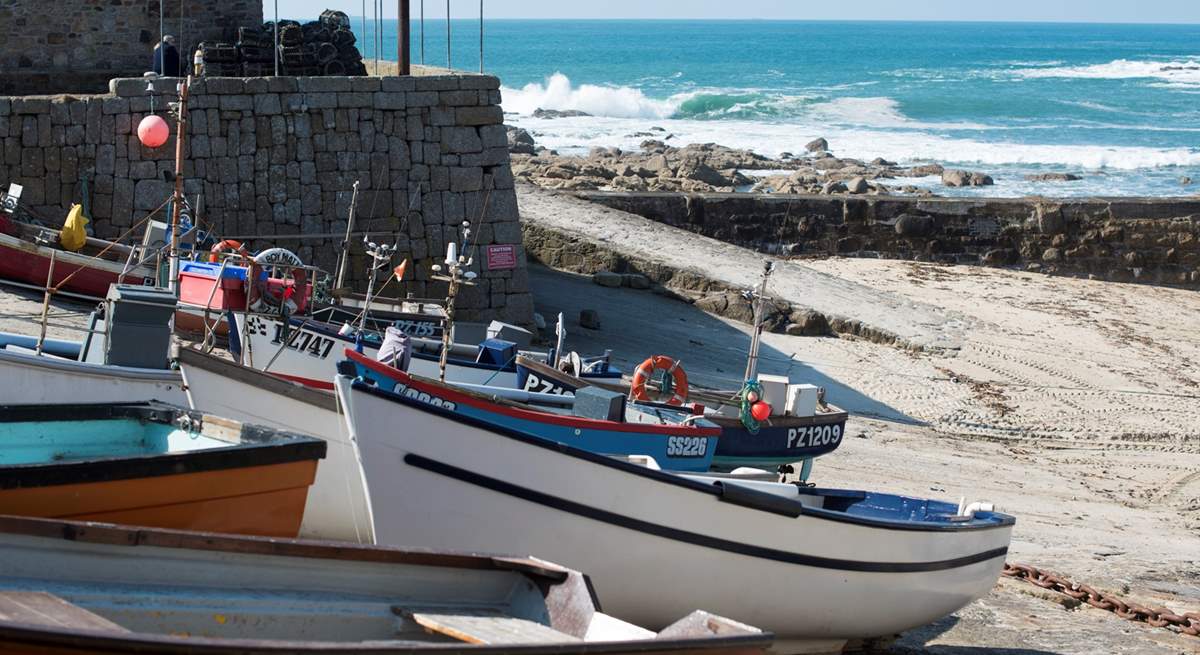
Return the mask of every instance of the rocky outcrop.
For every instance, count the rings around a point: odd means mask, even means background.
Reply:
[[[534,154],[536,150],[536,145],[534,140],[528,131],[522,128],[515,128],[510,126],[506,126],[507,134],[508,147],[511,154]]]
[[[942,183],[949,187],[968,187],[989,186],[994,184],[994,180],[988,175],[976,172],[970,172],[962,170],[947,170],[942,173]]]
[[[811,153],[820,152],[825,152],[829,150],[829,143],[824,137],[818,138],[808,143],[805,147],[807,151]]]
[[[551,110],[539,108],[532,113],[533,118],[546,119],[566,118],[579,117],[587,117],[592,115],[589,113],[577,110]]]
[[[1041,174],[1032,174],[1024,176],[1025,181],[1038,182],[1065,182],[1083,180],[1082,176],[1070,173],[1043,173]]]

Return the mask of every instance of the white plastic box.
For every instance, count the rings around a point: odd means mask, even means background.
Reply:
[[[790,381],[789,377],[775,375],[759,374],[758,381],[762,388],[762,400],[771,406],[773,415],[782,415],[787,399],[788,388]]]
[[[786,410],[787,415],[801,417],[810,417],[815,415],[818,399],[819,387],[809,384],[793,384],[788,387]]]

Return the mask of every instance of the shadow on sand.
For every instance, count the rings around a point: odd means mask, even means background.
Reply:
[[[539,313],[552,325],[561,311],[568,331],[566,349],[592,355],[611,348],[615,363],[629,373],[648,355],[663,354],[681,361],[691,381],[702,386],[723,389],[737,389],[742,383],[750,341],[748,334],[682,301],[671,300],[643,291],[598,286],[585,276],[561,272],[535,265],[530,267],[531,282]],[[915,425],[921,422],[819,371],[764,343],[760,350],[759,372],[789,376],[794,379],[826,388],[828,401],[854,414]],[[599,330],[583,329],[579,324],[580,309],[598,310],[602,322]]]

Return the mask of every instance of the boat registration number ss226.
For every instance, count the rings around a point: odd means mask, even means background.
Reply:
[[[336,343],[333,339],[300,329],[293,328],[286,345],[289,349],[301,352],[320,359],[327,359]],[[281,344],[283,340],[283,324],[277,324],[272,344]]]
[[[709,439],[702,437],[691,437],[673,436],[668,438],[667,447],[667,455],[672,457],[691,458],[697,458],[704,457],[707,452]]]
[[[809,448],[840,443],[842,436],[842,425],[820,425],[788,429],[787,448]]]

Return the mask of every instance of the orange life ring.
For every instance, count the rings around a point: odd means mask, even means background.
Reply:
[[[665,402],[670,405],[681,406],[687,402],[688,394],[688,385],[687,376],[680,364],[671,358],[663,355],[656,355],[647,359],[637,367],[633,376],[631,390],[632,397],[636,400],[644,401],[657,400],[661,402],[666,393],[672,394]],[[647,391],[647,384],[655,370],[663,370],[671,377],[672,385],[661,394],[658,399],[651,398]]]
[[[210,251],[209,262],[214,263],[218,262],[220,253],[230,250],[235,251],[238,255],[244,259],[249,259],[249,255],[248,251],[242,243],[236,240],[228,239],[220,242],[213,246]]]

